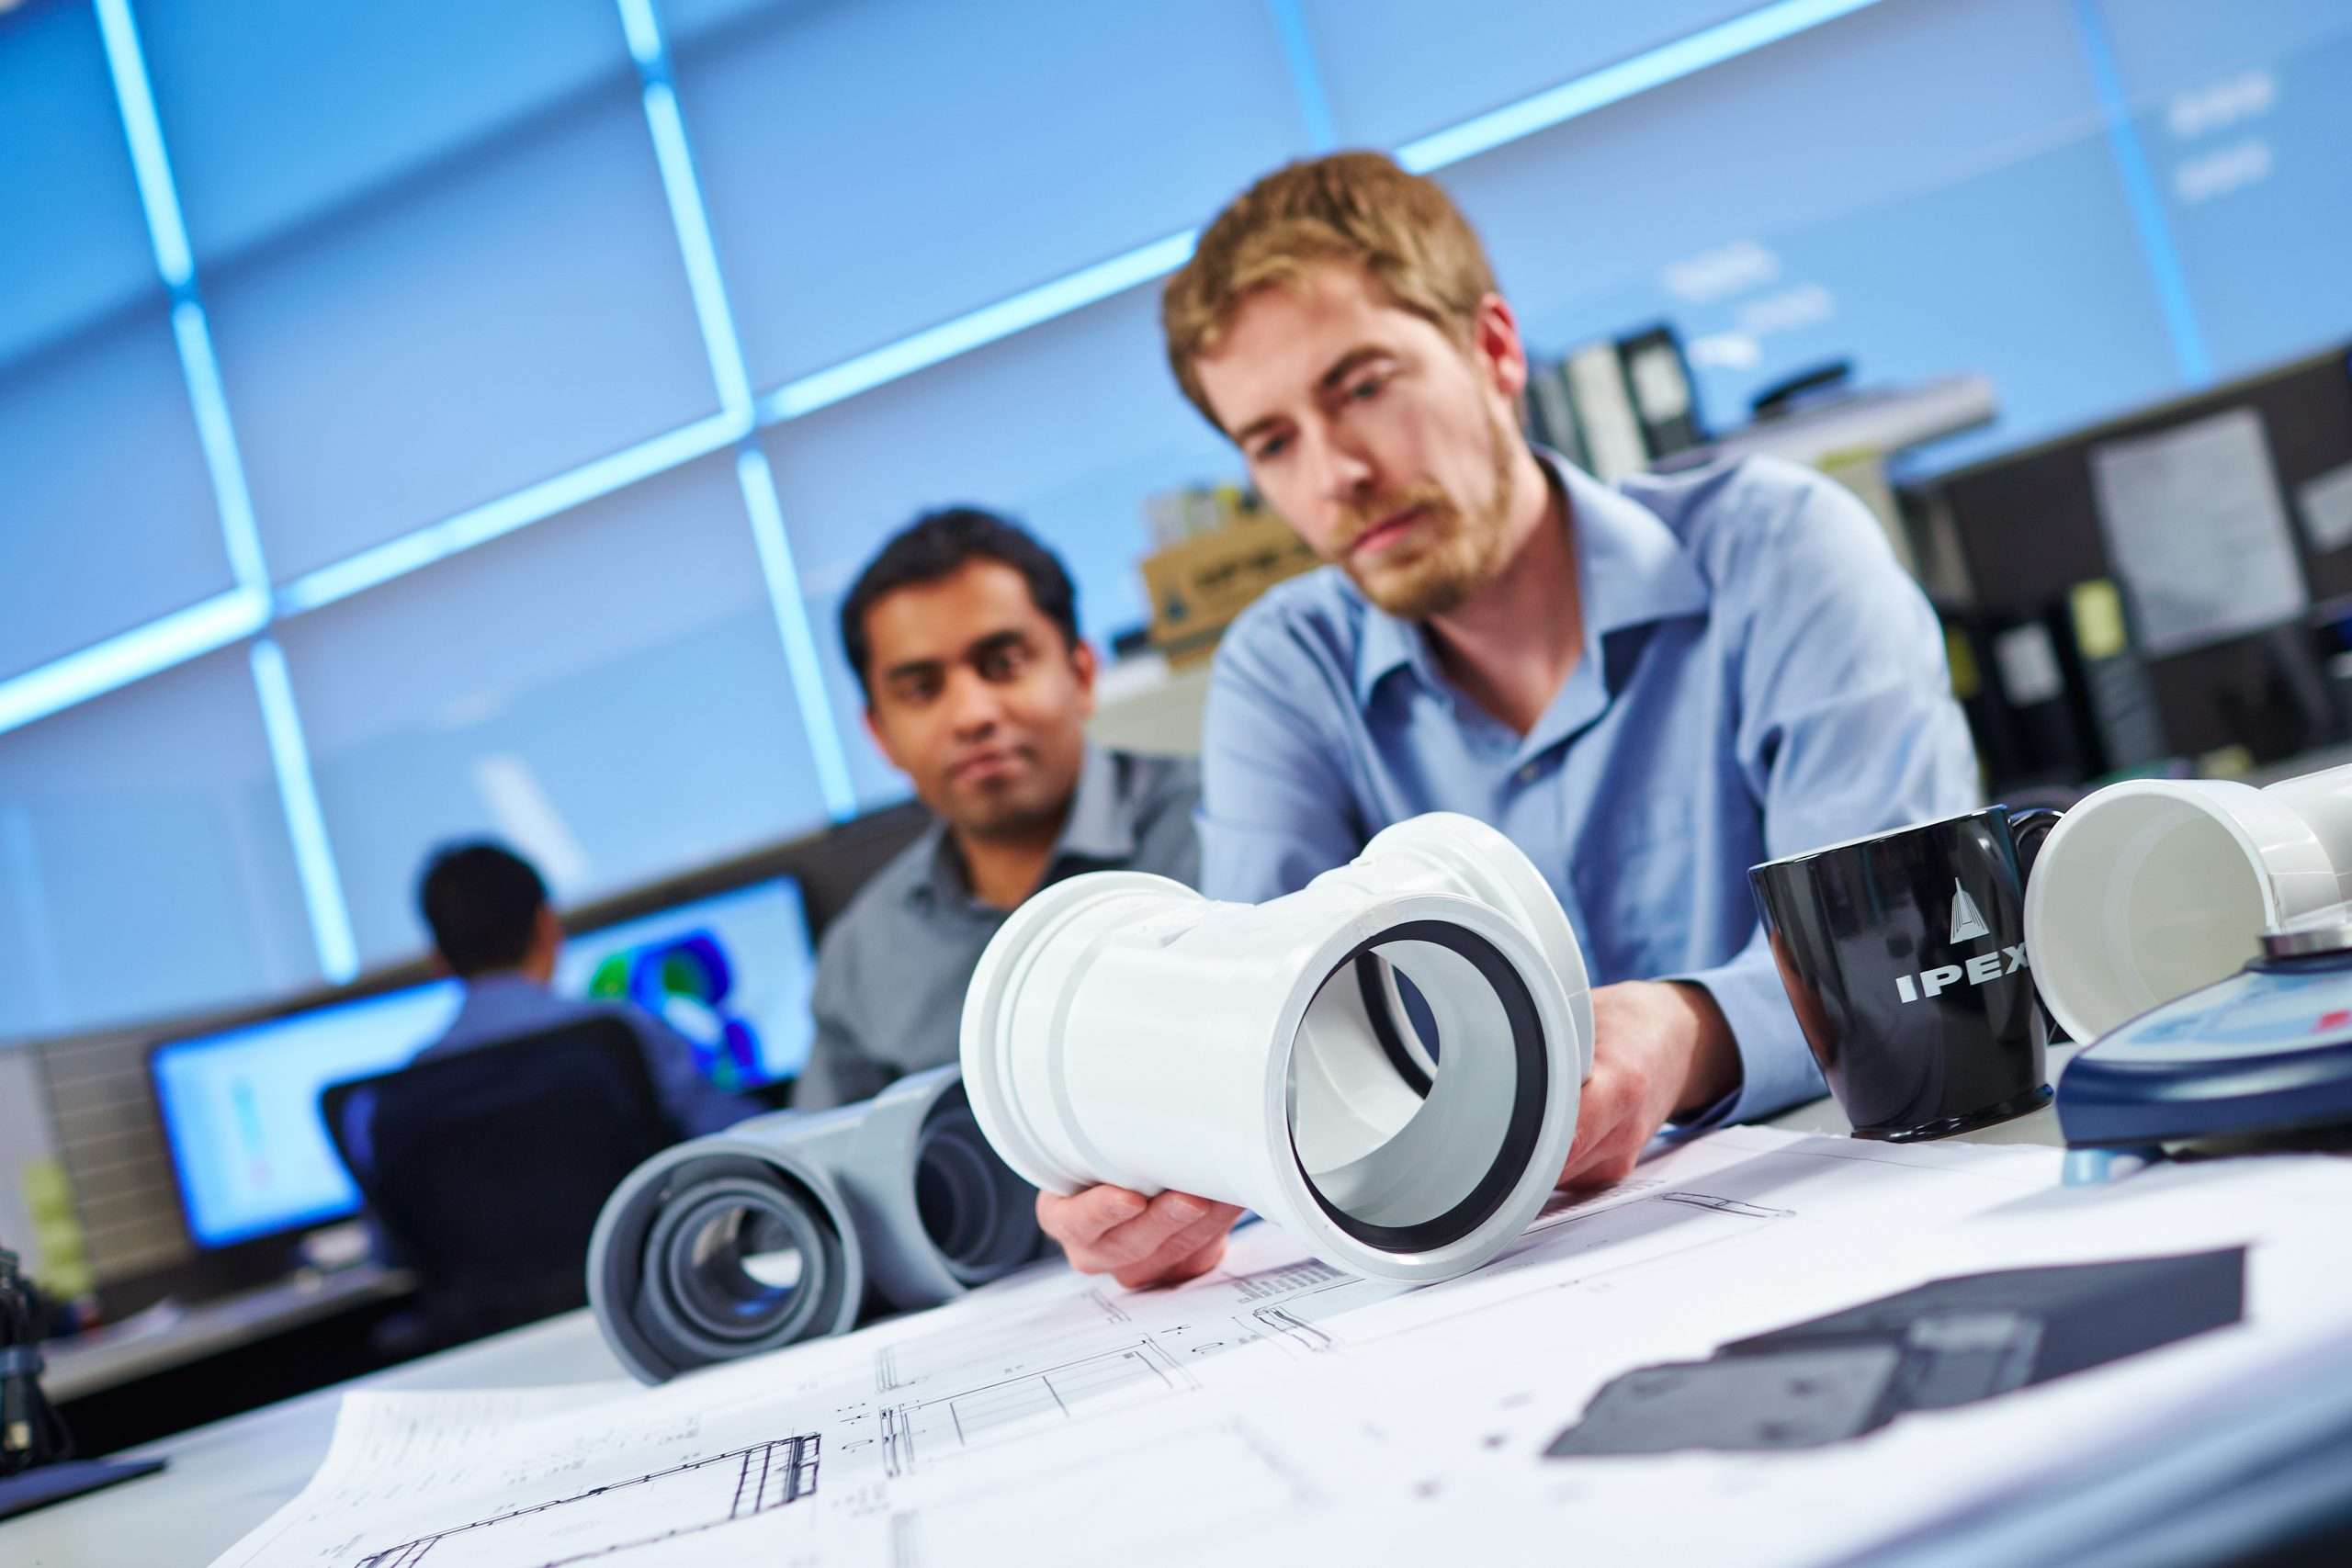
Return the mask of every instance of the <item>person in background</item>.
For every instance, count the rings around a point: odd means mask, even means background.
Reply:
[[[661,1106],[684,1135],[691,1137],[718,1130],[766,1109],[757,1101],[721,1090],[696,1067],[693,1045],[670,1024],[630,1002],[561,997],[550,988],[564,935],[538,872],[526,861],[496,842],[476,841],[447,846],[432,855],[419,885],[418,902],[439,963],[463,984],[459,1011],[445,1032],[417,1054],[416,1062],[500,1043],[587,1017],[616,1011],[637,1033]]]
[[[1193,818],[1199,789],[1193,762],[1102,749],[1087,739],[1096,671],[1094,653],[1080,635],[1074,585],[1057,557],[1014,524],[985,511],[961,506],[923,515],[886,543],[857,581],[840,610],[842,645],[865,694],[867,732],[936,819],[876,874],[823,934],[815,985],[816,1044],[793,1098],[796,1107],[828,1107],[870,1097],[900,1075],[956,1061],[964,995],[982,950],[1011,910],[1041,887],[1078,872],[1131,868],[1193,883],[1199,863]]]
[[[1475,232],[1442,189],[1376,153],[1349,152],[1292,165],[1266,176],[1217,216],[1162,296],[1166,351],[1182,389],[1239,449],[1260,491],[1329,565],[1273,589],[1232,626],[1216,652],[1204,738],[1203,891],[1215,898],[1260,902],[1350,860],[1381,827],[1433,809],[1459,811],[1497,825],[1529,854],[1563,901],[1594,981],[1595,1054],[1562,1184],[1591,1188],[1622,1179],[1663,1124],[1692,1130],[1765,1115],[1824,1091],[1760,933],[1746,881],[1750,864],[1818,845],[1969,810],[1980,802],[1973,745],[1951,690],[1938,621],[1863,505],[1817,472],[1762,457],[1604,485],[1525,439],[1518,417],[1529,355]],[[1136,1285],[1203,1273],[1220,1258],[1235,1210],[1177,1192],[1151,1200],[1108,1186],[1040,1202],[1040,1221],[1080,1268]]]

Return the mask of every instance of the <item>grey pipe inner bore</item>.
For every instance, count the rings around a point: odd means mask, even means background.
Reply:
[[[918,1145],[913,1190],[919,1221],[950,1274],[967,1286],[995,1278],[1035,1256],[1038,1239],[1034,1219],[1034,1190],[1006,1167],[990,1147],[960,1093],[951,1100],[944,1100],[924,1123]]]
[[[786,1345],[822,1330],[838,1315],[848,1292],[862,1292],[863,1280],[850,1278],[841,1237],[813,1193],[771,1166],[742,1156],[716,1156],[684,1170],[646,1235],[639,1301],[662,1347],[690,1362],[728,1359]],[[781,1259],[786,1267],[752,1271],[752,1258]]]
[[[1396,1253],[1432,1250],[1450,1245],[1485,1224],[1505,1201],[1534,1151],[1550,1082],[1542,1023],[1526,981],[1493,944],[1466,928],[1421,919],[1392,927],[1362,942],[1326,979],[1293,1042],[1287,1108],[1295,1158],[1317,1205],[1350,1235]],[[1379,987],[1361,984],[1363,960],[1375,954],[1411,984],[1430,1028],[1398,1016]],[[1408,1031],[1419,1052],[1407,1052],[1396,1038]]]
[[[811,1113],[776,1112],[657,1156],[622,1183],[605,1207],[590,1250],[590,1292],[605,1334],[624,1363],[644,1382],[847,1330],[870,1292],[897,1308],[917,1308],[951,1298],[1028,1262],[1040,1248],[1033,1190],[994,1155],[973,1116],[952,1066],[903,1078],[869,1102]]]

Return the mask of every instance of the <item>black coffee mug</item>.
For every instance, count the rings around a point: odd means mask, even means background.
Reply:
[[[2023,891],[2034,855],[2060,816],[2055,810],[1994,807],[1786,857],[1750,868],[1751,887],[1787,993],[1815,1059],[1858,1136],[1907,1142],[1949,1136],[2022,1115],[2048,1102],[2047,1031],[2024,945]]]

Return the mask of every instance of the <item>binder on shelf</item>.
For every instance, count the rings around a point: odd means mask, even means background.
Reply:
[[[1648,459],[1655,462],[1702,444],[1705,438],[1698,415],[1695,389],[1679,336],[1670,324],[1662,322],[1618,340],[1618,354]]]
[[[1963,708],[1993,791],[2042,784],[2079,785],[2109,775],[2141,770],[2173,754],[2149,671],[2130,640],[2120,596],[2111,580],[2080,581],[2037,610],[2016,612],[1942,607],[1954,691]]]
[[[1528,401],[1530,434],[1537,444],[1554,449],[1579,468],[1589,468],[1590,463],[1568,388],[1564,363],[1531,360]]]
[[[1588,470],[1604,482],[1612,482],[1643,471],[1650,457],[1640,420],[1634,406],[1617,344],[1609,339],[1589,344],[1569,355],[1565,365],[1566,384],[1585,444]]]
[[[2168,750],[2155,692],[2146,665],[2130,641],[2122,597],[2114,581],[2102,578],[2074,584],[2065,601],[2072,665],[2069,674],[2081,689],[2083,710],[2097,741],[2101,774],[2138,769],[2166,755]]]

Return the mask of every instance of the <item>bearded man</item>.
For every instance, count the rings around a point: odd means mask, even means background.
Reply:
[[[1275,589],[1235,623],[1216,652],[1203,752],[1202,889],[1213,898],[1264,901],[1352,858],[1382,827],[1431,809],[1462,812],[1498,826],[1529,854],[1561,897],[1594,980],[1595,1054],[1562,1184],[1591,1188],[1622,1179],[1662,1125],[1693,1129],[1765,1115],[1824,1090],[1758,929],[1745,874],[1753,863],[1975,807],[1978,773],[1933,613],[1859,501],[1813,470],[1758,457],[1606,486],[1523,438],[1517,415],[1529,358],[1475,231],[1441,189],[1375,153],[1351,152],[1292,165],[1263,178],[1216,219],[1162,299],[1168,357],[1190,401],[1239,448],[1261,491],[1329,566]],[[1187,1278],[1216,1265],[1236,1212],[1190,1196],[1103,1188],[1040,1201],[1040,1218],[1079,1267],[1137,1284]]]

